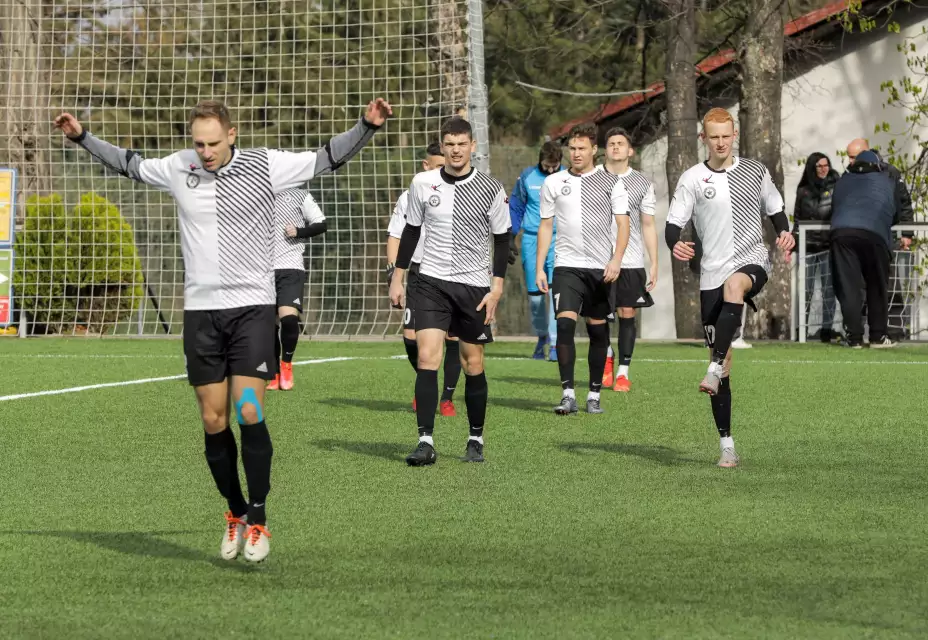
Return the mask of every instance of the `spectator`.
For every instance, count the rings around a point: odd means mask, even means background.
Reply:
[[[885,165],[873,151],[865,150],[855,155],[855,160],[838,181],[834,190],[830,240],[831,264],[836,294],[842,310],[848,346],[861,349],[863,342],[863,327],[861,289],[866,290],[871,348],[887,348],[895,346],[887,334],[888,284],[892,244],[892,225],[898,222],[900,211],[896,182]]]
[[[896,167],[886,162],[874,151],[877,156],[883,171],[887,171],[895,186],[894,195],[898,212],[898,224],[912,223],[914,219],[910,193],[901,173]],[[868,140],[859,138],[851,141],[848,145],[846,150],[851,166],[862,151],[870,150]],[[899,244],[903,250],[909,250],[915,233],[909,231],[903,233]]]
[[[793,230],[798,242],[798,221],[806,221],[827,223],[831,220],[833,192],[840,174],[832,168],[829,158],[823,154],[816,152],[808,157],[803,176],[798,186],[797,191],[794,212],[795,225]],[[822,314],[821,327],[819,335],[821,342],[826,343],[831,342],[836,303],[832,286],[831,268],[829,264],[829,231],[811,231],[807,233],[805,273],[806,285],[805,305],[807,316],[806,327],[811,326],[811,302],[817,280],[820,284],[822,299]]]

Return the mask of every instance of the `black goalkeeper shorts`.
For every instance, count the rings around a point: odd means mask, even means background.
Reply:
[[[198,386],[220,382],[231,376],[243,376],[271,380],[277,372],[277,365],[275,349],[277,312],[274,305],[263,305],[217,310],[184,310],[183,343],[186,369],[189,383],[194,386]]]

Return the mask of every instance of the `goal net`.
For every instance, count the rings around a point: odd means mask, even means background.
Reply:
[[[185,125],[188,111],[199,99],[223,99],[232,109],[241,147],[265,146],[293,150],[315,149],[356,122],[370,99],[382,95],[393,103],[395,117],[364,151],[336,175],[315,181],[308,187],[329,219],[329,233],[310,241],[305,259],[309,278],[304,297],[304,335],[383,335],[398,331],[400,315],[389,307],[383,273],[385,229],[396,199],[409,184],[427,144],[436,139],[441,120],[468,107],[467,1],[463,0],[327,0],[301,1],[177,0],[0,0],[0,30],[11,37],[2,45],[4,123],[0,127],[0,167],[17,170],[14,294],[15,320],[24,311],[35,333],[130,335],[180,334],[182,325],[184,273],[174,204],[170,197],[105,170],[51,129],[51,119],[62,110],[70,111],[98,136],[148,157],[160,157],[190,145]]]

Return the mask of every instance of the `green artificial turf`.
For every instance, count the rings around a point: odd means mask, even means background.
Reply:
[[[225,508],[208,472],[193,394],[183,379],[1,401],[0,637],[45,638],[715,638],[912,638],[928,636],[928,483],[926,438],[928,347],[855,351],[819,345],[762,345],[734,354],[733,433],[743,465],[731,471],[715,468],[719,445],[707,399],[695,390],[705,369],[705,349],[686,345],[639,344],[633,365],[631,394],[604,393],[605,415],[559,418],[550,412],[560,396],[556,364],[527,359],[531,344],[499,343],[487,348],[490,395],[484,465],[461,464],[467,433],[462,382],[456,396],[459,418],[436,418],[437,465],[413,470],[402,461],[417,441],[411,402],[414,378],[399,342],[383,343],[300,343],[296,360],[350,357],[354,360],[299,365],[295,391],[270,394],[266,411],[275,449],[269,516],[272,552],[267,562],[256,567],[217,558]],[[0,396],[183,374],[180,341],[4,339],[0,344]],[[577,366],[579,399],[587,378],[583,359]]]

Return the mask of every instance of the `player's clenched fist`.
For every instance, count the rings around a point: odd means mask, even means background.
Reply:
[[[696,253],[694,248],[695,242],[690,242],[679,241],[674,245],[672,253],[674,257],[682,261],[688,261],[695,257]]]
[[[392,306],[400,309],[404,307],[404,288],[402,278],[392,277],[390,285],[389,294]]]
[[[79,121],[72,115],[70,113],[64,112],[54,119],[54,126],[62,131],[64,135],[70,138],[77,138],[82,134],[83,128]]]

